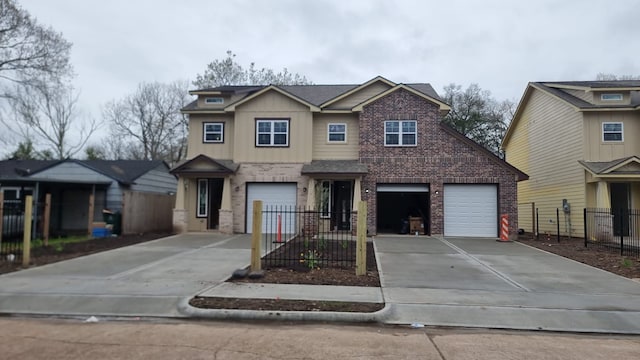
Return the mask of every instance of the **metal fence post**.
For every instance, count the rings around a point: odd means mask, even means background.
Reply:
[[[536,223],[536,229],[537,231],[536,236],[536,240],[539,240],[540,229],[539,226],[539,210],[537,207],[535,211]]]
[[[560,243],[560,232],[559,215],[559,210],[560,209],[556,208],[556,215],[557,233],[557,242]]]
[[[619,223],[620,239],[620,252],[621,256],[624,255],[624,217],[623,208],[619,210],[620,219]]]
[[[588,242],[588,238],[587,231],[588,233],[587,218],[587,208],[583,208],[583,218],[584,236],[584,245],[586,249]]]

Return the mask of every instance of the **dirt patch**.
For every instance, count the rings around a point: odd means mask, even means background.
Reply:
[[[548,239],[546,236],[541,235],[539,240],[532,234],[526,233],[519,236],[518,241],[522,243],[580,262],[601,269],[629,278],[640,278],[640,258],[626,256],[622,256],[617,252],[611,249],[606,249],[592,245],[585,248],[584,239],[578,238],[560,237],[560,243],[554,235]]]
[[[82,242],[65,244],[64,246],[45,246],[32,249],[30,265],[27,267],[22,266],[22,255],[17,256],[13,262],[6,261],[6,259],[0,260],[0,274],[21,270],[26,268],[44,265],[104,251],[131,245],[157,239],[171,235],[168,233],[148,233],[144,234],[140,234],[122,235],[115,237],[96,238]]]
[[[366,313],[375,312],[384,308],[385,303],[362,303],[348,302],[326,301],[289,300],[277,299],[247,299],[231,298],[209,297],[196,297],[190,300],[190,305],[198,308],[221,309],[263,310],[268,311],[323,311],[346,312],[362,312]]]

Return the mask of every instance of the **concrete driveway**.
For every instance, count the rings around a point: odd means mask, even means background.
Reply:
[[[224,280],[236,269],[248,265],[250,261],[250,235],[225,235],[209,233],[178,235],[18,272],[0,275],[0,313],[25,314],[127,316],[148,316],[183,317],[177,310],[179,301]]]
[[[483,327],[487,328],[534,329],[586,332],[640,333],[640,283],[515,242],[502,243],[490,239],[418,237],[405,236],[382,236],[374,238],[382,277],[383,296],[392,309],[384,322],[391,324],[419,323],[429,325]]]

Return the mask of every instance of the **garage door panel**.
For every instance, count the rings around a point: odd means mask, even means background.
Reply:
[[[497,237],[497,220],[498,216],[497,201],[497,186],[492,184],[456,184],[454,185],[444,185],[444,236]]]
[[[282,210],[281,218],[282,232],[288,234],[294,233],[296,226],[295,216],[289,214],[285,214],[286,211],[295,211],[297,195],[297,185],[294,183],[252,183],[247,185],[247,195],[246,232],[251,234],[253,219],[253,200],[259,200],[263,201],[263,210]],[[277,225],[277,214],[271,214],[263,213],[262,228],[262,233],[275,232]]]

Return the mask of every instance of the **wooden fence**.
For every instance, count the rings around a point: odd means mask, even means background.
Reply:
[[[171,232],[173,225],[172,219],[175,202],[175,195],[148,193],[125,191],[123,197],[122,226],[122,230],[123,234],[143,233],[152,232]]]

